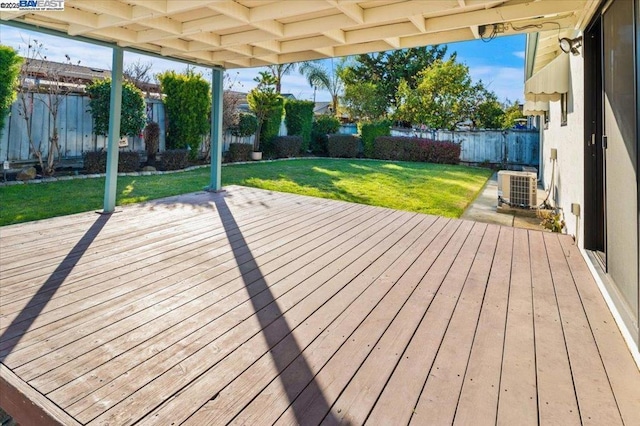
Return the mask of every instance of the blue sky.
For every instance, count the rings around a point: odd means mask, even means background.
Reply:
[[[522,101],[524,88],[523,77],[525,38],[522,34],[517,36],[498,37],[487,43],[479,40],[449,44],[448,52],[457,52],[458,61],[467,65],[474,81],[482,80],[489,89],[495,92],[500,100]],[[74,63],[80,60],[81,65],[106,69],[111,69],[111,50],[107,48],[16,28],[0,24],[0,43],[16,48],[22,53],[26,47],[25,43],[29,38],[39,40],[45,46],[48,59],[56,61],[64,61],[65,54],[69,55]],[[307,83],[305,78],[296,72],[283,78],[283,92],[291,93],[299,99],[313,99],[313,90]],[[125,64],[139,60],[153,62],[153,74],[170,69],[183,72],[187,64],[125,52],[124,60]],[[252,79],[259,73],[259,68],[228,70],[229,74],[236,82],[234,90],[249,91],[255,84]],[[318,92],[315,99],[319,101],[327,101],[331,98],[328,93]],[[206,75],[208,70],[204,68],[195,68]]]

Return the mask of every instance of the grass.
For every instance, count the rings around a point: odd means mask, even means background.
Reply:
[[[303,160],[231,165],[222,168],[223,185],[240,185],[366,204],[416,212],[458,218],[480,190],[492,173],[489,169],[421,163],[349,160],[311,159]],[[5,225],[100,209],[103,202],[104,178],[99,178],[0,187],[0,225]],[[116,204],[123,205],[202,190],[208,184],[209,168],[203,168],[181,173],[133,177],[119,177]]]

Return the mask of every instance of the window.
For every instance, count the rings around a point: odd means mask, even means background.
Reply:
[[[567,124],[568,98],[568,94],[567,93],[563,93],[560,100],[561,106],[561,126],[566,126]]]

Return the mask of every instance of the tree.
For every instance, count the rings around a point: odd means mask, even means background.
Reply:
[[[457,123],[473,117],[479,87],[473,85],[467,66],[456,62],[453,57],[446,61],[437,60],[429,67],[419,73],[416,88],[412,89],[406,81],[402,81],[399,87],[397,99],[398,106],[396,115],[398,119],[414,123],[422,123],[433,129],[454,129]]]
[[[509,129],[514,127],[517,119],[525,118],[523,114],[518,101],[511,104],[507,99],[505,106],[506,106],[502,122],[502,129]]]
[[[165,96],[163,100],[169,119],[169,132],[167,136],[167,143],[170,148],[190,148],[190,157],[195,159],[203,137],[210,132],[211,86],[199,73],[195,73],[192,69],[188,69],[183,73],[179,74],[174,71],[167,71],[157,76],[160,83],[162,92]]]
[[[311,61],[301,64],[299,70],[307,79],[309,83],[314,89],[314,103],[315,101],[315,89],[320,88],[326,90],[329,92],[332,98],[332,109],[334,114],[338,115],[338,107],[339,97],[345,87],[340,76],[342,67],[339,64],[337,68],[334,68],[333,58],[331,61],[331,70],[329,71],[319,62],[315,61]]]
[[[378,86],[371,82],[360,82],[355,84],[346,85],[344,95],[342,100],[345,109],[347,113],[352,120],[358,119],[363,120],[375,120],[386,115],[386,101],[379,93]]]
[[[384,106],[385,110],[395,109],[396,103],[396,95],[400,82],[404,80],[410,89],[414,89],[417,84],[418,74],[437,60],[443,60],[447,51],[447,46],[437,46],[419,47],[385,52],[357,55],[352,63],[346,66],[342,75],[346,88],[361,83],[372,83],[376,86],[378,93],[385,101]],[[455,53],[451,56],[455,58]]]
[[[68,68],[72,65],[70,56],[66,55],[66,63],[49,62],[43,53],[45,49],[43,44],[35,39],[27,41],[27,46],[20,72],[19,92],[18,96],[20,100],[19,113],[26,122],[27,136],[31,152],[37,159],[44,175],[52,175],[55,171],[56,160],[60,153],[58,127],[58,117],[61,106],[68,94],[77,89],[79,82],[68,73]],[[47,138],[47,151],[43,151],[42,140],[36,144],[33,138],[32,127],[32,118],[35,100],[41,101],[49,114],[50,120],[49,134]],[[36,93],[44,95],[36,97]]]
[[[127,66],[123,71],[123,77],[125,81],[129,81],[142,91],[146,91],[148,97],[149,86],[153,79],[151,72],[153,65],[152,61],[142,62],[139,58],[136,62],[130,63]]]
[[[501,129],[504,115],[504,111],[501,104],[496,100],[495,96],[488,98],[480,104],[477,107],[473,120],[475,127],[483,129]]]
[[[12,105],[16,98],[17,91],[22,60],[16,51],[11,47],[0,45],[0,135],[4,126],[5,118],[9,112]]]
[[[269,73],[264,71],[259,73],[259,76],[254,79],[258,84],[255,88],[251,90],[247,96],[247,100],[250,108],[258,120],[258,126],[255,134],[254,151],[257,152],[260,150],[260,138],[262,129],[270,114],[277,110],[282,111],[283,100],[281,96],[276,90],[277,79]]]
[[[281,92],[281,87],[282,77],[291,73],[298,67],[298,63],[289,63],[287,64],[282,64],[270,65],[267,67],[274,79],[275,93],[280,94]]]
[[[122,85],[122,105],[121,110],[120,133],[118,137],[139,135],[144,128],[146,123],[145,105],[142,92],[132,82],[126,81]],[[100,135],[107,135],[109,123],[111,87],[111,79],[107,78],[102,80],[95,80],[86,87],[86,91],[90,98],[89,105],[94,122],[94,133]]]

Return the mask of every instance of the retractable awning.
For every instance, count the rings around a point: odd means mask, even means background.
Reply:
[[[545,100],[541,100],[537,99],[537,95],[531,95],[531,99],[525,101],[523,108],[523,114],[526,116],[540,115],[544,115],[545,112],[549,111],[549,101]]]
[[[570,72],[569,67],[569,55],[565,54],[560,55],[528,79],[525,83],[525,100],[535,103],[546,102],[548,111],[548,102],[560,100],[561,94],[568,93]]]

